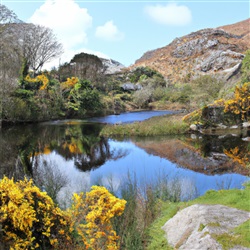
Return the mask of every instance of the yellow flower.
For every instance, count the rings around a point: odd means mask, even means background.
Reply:
[[[60,231],[59,229],[59,234],[63,235],[65,233],[63,229],[61,229]]]

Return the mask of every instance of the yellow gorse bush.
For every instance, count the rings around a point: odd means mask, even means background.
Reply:
[[[39,90],[43,90],[47,89],[48,83],[49,83],[49,79],[43,74],[41,74],[34,78],[31,78],[28,74],[25,78],[25,81],[31,82],[35,83],[33,82],[42,82],[43,85],[41,86]]]
[[[250,82],[246,82],[241,86],[236,86],[234,96],[234,98],[226,101],[225,103],[225,107],[224,111],[226,112],[230,112],[239,115],[237,114],[241,115],[241,120],[247,120],[247,115],[250,110]]]
[[[9,247],[9,249],[17,250],[22,249],[35,249],[43,246],[49,248],[51,247],[56,248],[58,244],[63,242],[65,246],[71,242],[70,235],[70,216],[55,206],[52,200],[45,192],[41,192],[38,187],[34,186],[32,180],[24,180],[15,183],[12,179],[5,177],[0,182],[0,224],[2,228],[2,236],[0,239],[0,245],[4,244]],[[59,230],[63,230],[65,232],[63,236],[61,235]]]
[[[237,86],[235,87],[234,98],[228,100],[220,99],[209,105],[207,106],[219,106],[224,107],[224,112],[226,113],[228,112],[236,115],[240,115],[240,120],[245,121],[249,119],[248,115],[250,111],[250,82],[246,82],[241,86]],[[202,115],[202,109],[198,109],[187,115],[183,117],[183,121],[189,123],[193,123],[201,121]]]
[[[77,77],[70,77],[72,78],[67,78],[67,79],[66,81],[61,83],[61,85],[63,89],[70,88],[74,87],[77,82],[78,84],[79,80]]]
[[[73,199],[73,203],[71,211],[72,212],[72,216],[75,220],[72,226],[75,228],[78,234],[81,238],[79,240],[83,242],[86,249],[91,249],[95,250],[108,249],[112,250],[119,249],[118,239],[119,239],[112,227],[111,220],[114,216],[120,216],[123,212],[125,208],[126,201],[122,199],[117,198],[111,194],[109,192],[106,188],[97,186],[93,186],[90,192],[77,194],[74,194]]]
[[[93,186],[90,192],[77,194],[73,194],[73,206],[67,211],[63,211],[59,208],[55,206],[51,198],[45,192],[41,192],[38,187],[33,184],[32,180],[26,180],[16,182],[12,179],[5,177],[0,181],[0,245],[7,249],[13,250],[30,249],[94,249],[92,250],[107,249],[114,250],[119,248],[118,237],[112,227],[111,221],[114,216],[118,216],[122,214],[125,208],[126,201],[115,197],[104,187]]]

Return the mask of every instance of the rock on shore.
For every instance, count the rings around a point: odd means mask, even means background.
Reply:
[[[223,249],[221,245],[210,235],[214,234],[219,235],[219,234],[228,233],[233,229],[246,221],[250,218],[250,213],[245,211],[221,205],[201,205],[197,204],[186,208],[180,211],[161,228],[166,232],[166,236],[169,244],[176,249],[191,250],[218,250]],[[238,246],[235,248],[239,250],[244,250],[249,248]]]

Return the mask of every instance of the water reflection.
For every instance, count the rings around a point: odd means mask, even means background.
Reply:
[[[245,141],[239,136],[227,134],[222,136],[214,135],[210,135],[195,134],[181,137],[158,137],[158,139],[152,138],[143,139],[139,138],[133,139],[136,145],[144,149],[147,153],[156,155],[160,157],[165,158],[173,162],[177,163],[180,167],[185,168],[208,175],[211,175],[227,173],[238,173],[244,175],[249,175],[249,169],[247,165],[250,161],[250,148],[249,142]]]
[[[54,153],[61,156],[67,161],[72,160],[75,167],[82,171],[92,170],[101,166],[108,160],[114,159],[118,159],[126,155],[126,151],[122,150],[110,150],[107,139],[98,136],[102,126],[97,124],[81,123],[71,123],[57,124],[53,123],[51,124],[45,124],[15,127],[1,131],[1,153],[0,157],[1,167],[1,175],[14,176],[18,179],[22,179],[25,174],[28,175],[33,176],[33,167],[39,165],[40,156],[45,156]]]
[[[117,140],[100,137],[99,133],[103,125],[84,121],[74,121],[51,122],[34,125],[17,126],[0,130],[0,179],[5,175],[19,179],[23,179],[25,175],[33,177],[37,185],[46,190],[56,201],[58,194],[61,202],[68,204],[72,192],[77,192],[85,190],[95,183],[103,184],[115,192],[119,192],[119,188],[129,175],[136,179],[140,184],[159,182],[160,178],[167,179],[168,185],[172,186],[177,185],[182,198],[187,199],[203,194],[210,189],[233,188],[242,188],[242,183],[248,179],[249,171],[244,165],[244,161],[249,162],[249,143],[236,136],[207,136],[197,135],[173,137],[133,138],[126,140]]]

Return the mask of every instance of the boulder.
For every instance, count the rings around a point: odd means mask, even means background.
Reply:
[[[195,124],[191,124],[190,127],[191,130],[196,131],[198,130],[197,125]]]
[[[246,221],[250,218],[250,213],[245,211],[221,205],[203,205],[197,204],[186,208],[178,212],[175,216],[165,223],[165,224],[162,228],[165,232],[168,243],[176,249],[191,250],[189,249],[196,250],[194,249],[201,250],[205,249],[216,250],[222,249],[222,247],[211,235],[215,234],[217,235],[225,233],[229,233],[233,229]],[[237,246],[238,250],[246,248]]]
[[[245,128],[250,128],[250,122],[245,122],[241,125]]]

